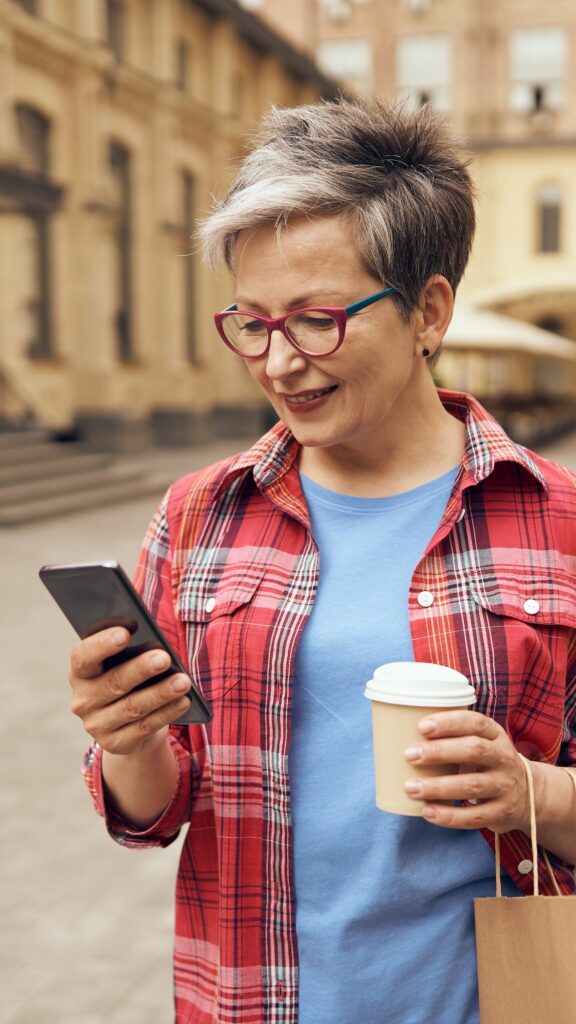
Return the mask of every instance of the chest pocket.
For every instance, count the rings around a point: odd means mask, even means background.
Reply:
[[[193,680],[208,701],[217,703],[246,677],[250,660],[250,645],[257,644],[263,625],[263,605],[258,599],[266,566],[239,557],[219,564],[203,565],[191,560],[180,581],[176,604],[178,617],[185,627],[190,669]]]
[[[576,627],[576,580],[556,578],[549,576],[531,575],[527,569],[526,574],[519,578],[517,574],[502,572],[496,577],[493,572],[485,573],[475,572],[469,576],[468,582],[472,600],[475,604],[496,615],[507,616],[516,621],[526,623],[537,628],[541,626],[552,627],[559,626]]]
[[[538,750],[551,750],[559,745],[563,724],[570,638],[576,625],[576,580],[570,579],[562,569],[555,575],[526,567],[513,566],[483,571],[475,570],[468,575],[472,632],[470,669],[483,705],[477,709],[496,716],[512,735],[539,736],[533,748],[528,738],[522,752],[533,757]]]

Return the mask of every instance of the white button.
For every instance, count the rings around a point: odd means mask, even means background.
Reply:
[[[434,602],[434,595],[428,591],[424,591],[419,593],[417,599],[420,606],[426,608],[431,606]]]
[[[464,508],[463,507],[457,519],[457,522],[461,522],[464,518],[466,514],[466,509]]]
[[[207,613],[211,613],[215,607],[216,603],[216,599],[212,597],[207,600],[205,606],[205,612]]]
[[[528,859],[521,861],[518,865],[518,872],[523,875],[529,874],[533,869],[533,862]]]
[[[538,613],[540,609],[540,605],[538,601],[533,599],[530,599],[525,602],[523,606],[524,610],[527,614],[534,615]]]

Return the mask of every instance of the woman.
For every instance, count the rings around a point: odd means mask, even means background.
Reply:
[[[128,640],[122,631],[106,631],[81,643],[72,656],[74,708],[95,740],[87,759],[86,778],[113,837],[130,846],[166,845],[188,823],[178,878],[175,951],[176,1019],[181,1022],[238,1021],[358,1024],[478,1024],[472,898],[494,893],[493,832],[503,832],[504,892],[511,897],[532,888],[526,781],[520,751],[533,761],[540,840],[549,852],[562,891],[572,891],[576,846],[576,796],[563,765],[576,763],[575,480],[568,472],[515,445],[472,397],[437,391],[431,373],[451,317],[454,293],[466,265],[474,228],[472,181],[442,122],[427,109],[411,114],[379,104],[341,102],[272,112],[231,190],[202,228],[208,258],[225,258],[235,277],[234,305],[215,318],[220,336],[244,361],[281,421],[248,452],[176,482],[150,526],[137,573],[138,588],[215,712],[209,728],[168,726],[187,708],[187,678],[177,676],[132,696],[128,691],[164,666],[164,654],[146,655],[106,675],[101,661]],[[421,721],[421,742],[405,753],[413,765],[457,763],[461,772],[406,787],[423,805],[422,819],[387,814],[375,809],[369,705],[362,693],[375,665],[396,660],[434,661],[462,671],[476,688],[478,711],[441,712]]]

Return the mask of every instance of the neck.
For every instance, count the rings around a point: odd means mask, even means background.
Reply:
[[[303,473],[319,484],[340,493],[361,497],[382,497],[404,492],[426,483],[448,472],[460,463],[465,445],[465,424],[448,413],[444,408],[434,387],[427,401],[416,403],[400,417],[396,414],[387,418],[377,437],[373,436],[361,443],[335,445],[328,448],[302,448],[299,467]]]

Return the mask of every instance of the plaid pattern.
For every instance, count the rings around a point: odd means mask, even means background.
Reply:
[[[319,565],[296,467],[297,443],[282,424],[277,425],[248,452],[182,479],[173,486],[150,526],[137,570],[136,582],[154,616],[189,666],[191,677],[213,706],[214,718],[208,727],[172,727],[170,739],[180,767],[178,791],[159,822],[138,834],[104,808],[98,746],[87,754],[84,775],[114,839],[129,846],[166,845],[188,823],[177,882],[175,957],[176,1020],[182,1024],[295,1024],[297,1017],[297,974],[288,763],[292,677],[296,648],[316,594]],[[462,671],[475,686],[480,710],[498,720],[529,759],[576,765],[576,476],[512,443],[493,419],[468,395],[440,392],[446,408],[467,423],[467,443],[461,468],[440,526],[414,573],[408,599],[415,660],[438,662]],[[531,857],[529,840],[517,831],[502,836],[502,861],[517,886],[531,892],[533,876],[518,873],[518,863]],[[575,883],[570,868],[552,859],[563,892],[572,892]],[[541,891],[554,892],[541,865]],[[431,596],[422,607],[417,598],[424,591]]]

